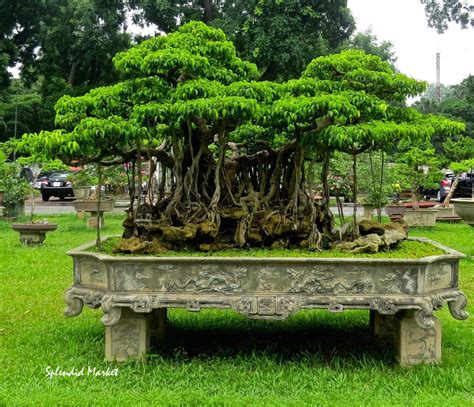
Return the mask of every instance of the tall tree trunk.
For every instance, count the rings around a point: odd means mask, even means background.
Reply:
[[[212,0],[203,0],[204,13],[205,23],[208,24],[213,21],[214,18],[213,13]]]
[[[442,206],[445,207],[449,207],[450,201],[452,198],[454,194],[456,188],[459,183],[460,179],[460,174],[457,174],[455,179],[453,183],[451,185],[450,190],[444,201]]]
[[[353,174],[353,182],[352,186],[353,198],[354,205],[353,210],[353,238],[355,239],[359,237],[359,233],[357,223],[357,205],[358,207],[357,198],[357,155],[354,153],[352,154],[353,158],[352,166]]]
[[[76,60],[72,65],[69,72],[68,79],[68,84],[73,87],[75,78],[77,68],[79,64],[78,60],[77,62]]]

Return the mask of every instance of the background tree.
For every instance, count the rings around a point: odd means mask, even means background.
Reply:
[[[441,93],[442,97],[440,102],[436,101],[433,85],[429,86],[427,92],[413,105],[421,112],[441,115],[465,123],[466,127],[465,135],[461,135],[447,138],[442,134],[435,134],[432,141],[437,152],[442,158],[443,164],[447,166],[452,161],[458,162],[472,157],[474,149],[474,76],[470,75],[459,84],[451,86],[444,86]]]
[[[370,29],[369,29],[364,32],[359,32],[354,35],[341,46],[339,50],[350,49],[358,49],[363,51],[368,54],[379,56],[384,61],[390,62],[394,67],[397,59],[393,48],[393,44],[389,41],[385,41],[379,42],[377,36],[373,34]]]
[[[42,129],[41,115],[42,109],[42,101],[38,92],[34,89],[25,88],[21,80],[15,79],[7,90],[1,93],[0,100],[0,142],[3,142],[15,136],[15,132],[18,137],[25,133],[34,132],[38,131]]]
[[[306,0],[242,0],[236,1],[220,0],[161,2],[150,0],[138,0],[134,2],[143,23],[150,22],[156,24],[159,30],[169,33],[181,25],[193,20],[197,20],[222,29],[234,43],[241,57],[257,64],[261,71],[261,79],[266,80],[282,80],[298,77],[306,65],[315,57],[329,53],[348,39],[355,27],[354,21],[345,0],[338,1],[326,0],[317,2]]]
[[[26,86],[34,86],[44,100],[41,115],[42,128],[54,128],[54,114],[53,107],[59,97],[65,94],[82,94],[92,87],[116,81],[118,77],[113,68],[112,58],[115,53],[128,47],[130,43],[130,35],[126,33],[126,1],[73,0],[55,0],[44,2],[37,0],[26,1],[2,1],[2,9],[0,46],[2,50],[0,57],[0,69],[3,69],[0,86],[7,87],[9,77],[6,67],[21,63],[21,76]]]
[[[474,5],[468,0],[421,0],[421,2],[424,6],[427,19],[430,27],[436,28],[439,33],[442,33],[447,30],[450,22],[458,24],[463,28],[474,27]]]

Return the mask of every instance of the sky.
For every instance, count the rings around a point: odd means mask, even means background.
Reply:
[[[441,67],[440,73],[441,83],[447,85],[458,84],[470,74],[474,74],[474,28],[462,29],[452,24],[444,34],[438,35],[436,30],[428,27],[422,4],[419,0],[348,0],[348,5],[356,21],[358,31],[364,31],[369,28],[379,41],[383,40],[392,42],[397,59],[396,65],[400,72],[412,77],[432,83],[436,81],[436,53],[440,51]]]

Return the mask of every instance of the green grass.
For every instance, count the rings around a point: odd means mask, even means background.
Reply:
[[[395,248],[389,251],[384,251],[376,253],[371,253],[353,254],[336,250],[312,251],[301,249],[274,249],[252,248],[247,250],[243,249],[227,249],[216,251],[204,252],[197,250],[169,251],[153,254],[154,257],[173,257],[180,256],[203,257],[281,257],[292,258],[296,257],[301,258],[398,258],[405,258],[416,259],[429,256],[443,254],[444,251],[428,243],[413,241],[403,241]],[[91,252],[102,252],[111,255],[119,255],[130,256],[132,255],[122,253],[114,254],[114,250],[121,239],[118,237],[111,237],[102,242],[100,251],[95,245],[87,250]]]
[[[171,331],[168,341],[143,362],[133,362],[117,365],[104,363],[104,329],[100,322],[101,311],[85,309],[77,318],[64,318],[63,290],[72,284],[72,261],[64,252],[94,238],[96,233],[85,228],[85,223],[70,216],[49,217],[59,225],[58,230],[49,234],[44,247],[30,248],[21,247],[18,238],[7,223],[0,223],[0,405],[16,406],[87,405],[95,406],[136,405],[267,405],[272,406],[329,405],[472,406],[474,402],[474,317],[464,321],[453,320],[446,309],[436,313],[443,323],[443,364],[439,366],[419,366],[407,369],[399,367],[393,359],[392,345],[386,340],[374,339],[368,331],[368,311],[347,311],[338,315],[323,311],[303,311],[285,321],[271,322],[249,320],[230,311],[209,310],[194,314],[181,310],[170,310]],[[461,287],[474,302],[474,229],[462,224],[441,224],[432,229],[418,229],[411,232],[412,236],[426,236],[471,256],[461,261]],[[108,366],[118,366],[119,377],[57,377],[49,379],[45,373],[48,366],[69,370],[88,366],[104,369]],[[121,218],[107,217],[103,233],[111,235],[120,233]],[[468,308],[472,315],[474,308],[471,304]]]

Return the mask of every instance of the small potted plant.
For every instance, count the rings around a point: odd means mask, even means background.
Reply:
[[[15,165],[11,163],[0,163],[0,188],[3,192],[2,197],[3,211],[3,215],[8,218],[16,218],[22,214],[24,210],[24,201],[30,190],[31,186],[25,179],[19,177],[17,169]]]
[[[88,168],[87,173],[89,174],[90,178],[83,177],[90,180],[95,181],[94,183],[99,185],[95,188],[90,187],[91,192],[86,198],[80,199],[76,199],[74,202],[75,209],[78,213],[83,212],[88,212],[92,215],[87,219],[87,225],[91,228],[102,227],[104,223],[103,213],[113,210],[115,203],[113,199],[102,194],[102,189],[103,181],[102,175],[95,176],[95,168]]]
[[[433,209],[434,202],[420,202],[421,188],[431,188],[437,185],[438,172],[436,171],[438,164],[435,158],[435,153],[434,149],[428,141],[417,146],[410,146],[399,158],[398,169],[406,178],[410,186],[412,201],[405,204],[407,208],[404,217],[404,219],[409,226],[434,226],[436,219],[436,210]]]
[[[90,194],[92,189],[92,185],[96,184],[96,177],[92,172],[91,168],[86,167],[76,172],[68,177],[68,179],[72,184],[73,191],[75,199],[87,199]]]
[[[30,188],[30,197],[31,201],[30,212],[28,222],[24,223],[16,223],[12,224],[12,229],[20,233],[20,242],[24,245],[39,245],[44,243],[46,236],[47,232],[56,230],[58,224],[50,223],[45,219],[38,221],[33,220],[34,216],[35,204],[35,195],[38,195],[38,191],[31,187]]]

